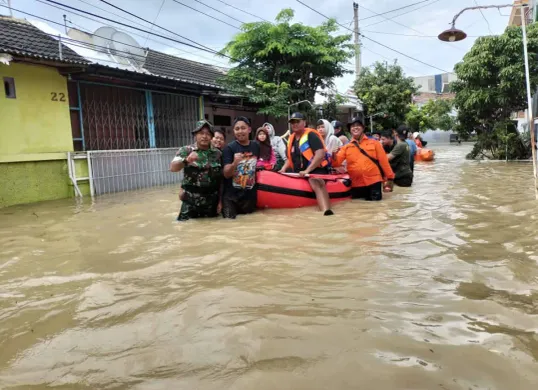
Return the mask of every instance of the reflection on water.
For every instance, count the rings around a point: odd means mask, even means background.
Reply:
[[[526,163],[469,162],[462,159],[469,147],[438,146],[433,164],[417,164],[414,188],[397,190],[382,203],[352,202],[336,205],[334,217],[324,217],[312,209],[265,211],[233,221],[215,220],[174,223],[178,208],[175,190],[156,190],[97,198],[96,203],[67,200],[0,210],[0,388],[21,389],[291,389],[535,389],[538,382],[538,319],[537,315],[538,241],[537,205],[532,188],[532,167]]]

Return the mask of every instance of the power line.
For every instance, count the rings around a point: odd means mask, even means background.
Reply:
[[[262,20],[266,22],[270,22],[269,21],[256,15],[250,13],[233,5],[227,3],[221,0],[216,0],[223,4],[227,6],[237,10],[246,14]]]
[[[219,62],[217,63],[225,64],[224,62],[197,54],[197,53],[186,51],[174,46],[167,45],[159,41],[152,39],[148,40],[161,44],[179,51],[212,61]],[[13,9],[14,11],[54,24],[59,26],[64,27],[64,24],[33,14],[17,9]],[[113,42],[118,42],[106,37],[94,34],[84,29],[83,27],[79,26],[71,21],[68,21],[72,24],[78,27],[82,31],[94,36],[109,40]],[[128,33],[139,37],[144,38],[144,36],[121,28],[118,28],[119,31],[124,31]],[[81,15],[75,12],[72,12],[73,14],[98,23],[102,23],[95,19],[89,18]],[[39,0],[36,1],[61,10],[66,11],[59,7],[45,3]],[[126,46],[132,46],[131,44]],[[123,42],[119,42],[120,43],[124,44]]]
[[[406,57],[427,66],[441,71],[445,73],[449,73],[449,72],[438,67],[427,63],[414,57],[410,56],[395,49],[368,37],[361,33],[360,35],[364,38],[372,42],[377,44]],[[332,19],[318,11],[304,3],[304,2],[300,0],[296,0],[296,1],[327,19]],[[356,32],[355,31],[341,24],[337,23],[340,27],[347,29],[352,32]]]
[[[385,20],[383,20],[366,25],[364,28],[369,28],[367,27],[373,26],[378,24],[383,23],[387,20],[392,20],[398,17],[414,12],[427,7],[441,0],[436,0],[432,2],[434,3],[429,3],[416,8],[399,14],[394,16],[390,18],[385,18]]]
[[[362,31],[371,33],[378,34],[390,35],[407,37],[422,38],[433,38],[438,39],[438,36],[434,35],[421,35],[411,34],[395,33],[379,31],[367,30],[360,30]],[[478,37],[480,36],[469,35],[466,37]]]
[[[238,19],[223,12],[198,0],[193,0],[196,2],[203,5],[204,6],[211,9],[228,17],[242,24],[245,24],[245,22]]]
[[[481,14],[487,25],[489,31],[493,36],[493,33],[490,26],[489,22],[485,16],[482,9],[480,7],[479,10]],[[474,4],[475,3],[478,8],[479,6],[477,0],[474,0]]]
[[[209,52],[213,54],[221,54],[216,51],[178,34],[172,31],[159,26],[144,19],[136,15],[122,9],[118,7],[111,5],[112,6],[119,9],[148,23],[159,27],[164,30],[196,44],[197,46],[162,35],[143,29],[136,27],[127,25],[127,24],[117,21],[86,11],[80,9],[75,7],[68,6],[64,4],[51,0],[45,0],[45,1],[70,9],[101,19],[114,23],[137,30],[147,34],[150,34],[162,38],[187,46],[195,48],[199,50],[205,51]],[[99,0],[106,3],[110,5],[111,4],[103,0]],[[231,58],[223,54],[222,55],[231,59]]]
[[[164,46],[172,48],[180,52],[193,55],[198,57],[204,59],[227,65],[229,65],[224,62],[213,58],[206,57],[197,53],[190,51],[183,50],[176,46],[171,45],[158,40],[149,38],[149,33],[147,36],[127,30],[126,29],[117,27],[118,31],[123,31],[133,35],[144,39],[145,37],[149,41],[160,44]],[[83,0],[77,0],[79,1],[93,7],[106,12],[140,26],[146,27],[146,25],[125,17],[114,13],[90,3]],[[61,10],[78,16],[87,20],[93,21],[97,23],[103,23],[96,19],[80,14],[76,12],[66,10],[62,8],[45,2],[41,0],[36,0],[36,1],[51,7],[53,7]],[[70,21],[70,23],[78,27],[83,31],[86,29]],[[57,22],[50,21],[51,23],[58,24]],[[18,11],[23,13],[23,11]],[[197,48],[196,48],[198,50],[202,50]],[[36,16],[34,17],[41,18]]]
[[[358,20],[361,21],[373,18],[384,15],[390,13],[398,11],[404,9],[423,3],[431,1],[432,0],[424,0],[411,4],[398,8],[388,11],[378,14],[364,18]]]
[[[234,28],[238,30],[240,30],[240,28],[227,22],[222,20],[203,12],[203,11],[198,10],[195,8],[180,2],[176,0],[172,0],[172,1],[197,12],[209,17],[222,23]]]
[[[423,35],[422,32],[419,31],[411,27],[394,20],[397,16],[393,17],[394,18],[389,18],[380,14],[379,14],[372,10],[361,5],[362,8],[366,10],[375,14],[377,15],[375,16],[380,16],[384,19],[388,21],[392,21],[394,23]],[[430,5],[436,2],[441,1],[439,0],[435,0],[433,3],[427,4]]]
[[[157,21],[160,14],[166,1],[167,0],[162,0],[160,7],[155,18],[154,19],[153,23],[155,23]],[[146,45],[149,38],[149,34],[148,34],[145,43],[144,41],[144,45]],[[151,26],[150,31],[154,30],[153,29],[153,26]]]
[[[377,15],[379,15],[383,18],[411,30],[416,32],[421,35],[425,35],[422,32],[417,30],[412,27],[403,24],[399,22],[394,20],[394,18],[388,18],[379,14]],[[458,47],[451,45],[450,43],[444,42],[444,44],[448,45],[453,49],[461,51],[465,51],[464,50]],[[441,0],[436,0],[432,2],[434,3],[429,3],[425,6],[428,6],[440,1]],[[376,13],[376,12],[369,9],[365,7],[361,7],[371,12]]]

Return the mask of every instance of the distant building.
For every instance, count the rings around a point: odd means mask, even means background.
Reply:
[[[530,6],[525,10],[526,21],[526,25],[536,21],[537,15],[536,16],[537,8],[536,6],[538,1],[534,0],[515,0],[513,4],[512,10],[510,16],[508,26],[521,26],[521,3],[526,3]]]
[[[443,74],[415,77],[414,80],[415,86],[417,86],[419,90],[419,94],[413,96],[413,102],[419,106],[424,105],[428,100],[443,99],[453,99],[455,95],[449,91],[449,84],[457,79],[456,73],[445,73]]]

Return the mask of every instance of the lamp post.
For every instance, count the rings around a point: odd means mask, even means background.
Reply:
[[[530,79],[527,42],[525,8],[527,8],[529,4],[521,2],[520,7],[524,58],[527,100],[527,117],[531,140],[531,144],[533,167],[533,173],[535,184],[535,193],[538,200],[538,189],[536,156],[534,130],[534,125],[532,115],[532,103]],[[501,9],[499,8],[515,7],[511,4],[506,5],[489,5],[470,7],[465,8],[455,15],[452,21],[450,29],[444,31],[437,36],[441,41],[450,42],[460,41],[466,38],[467,34],[461,30],[455,28],[456,21],[462,13],[468,10],[494,8]]]
[[[378,113],[374,113],[376,114],[369,115],[370,121],[370,128],[372,134],[373,132],[373,118],[381,115],[385,115],[385,113],[384,112],[380,112]]]

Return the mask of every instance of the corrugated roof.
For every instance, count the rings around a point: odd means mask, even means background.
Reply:
[[[225,75],[225,69],[216,66],[200,63],[149,49],[144,66],[144,68],[154,75],[191,83],[219,88],[218,79]]]
[[[0,16],[0,52],[5,52],[11,54],[22,56],[49,60],[67,63],[86,64],[90,62],[66,46],[62,44],[62,59],[60,59],[58,40],[43,32],[31,24],[25,21],[4,16]]]

